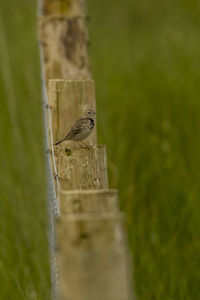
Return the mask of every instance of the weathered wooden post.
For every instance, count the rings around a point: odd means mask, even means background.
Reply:
[[[107,175],[106,151],[105,146],[97,145],[96,130],[86,141],[93,147],[89,148],[82,148],[74,143],[64,143],[54,148],[57,169],[60,186],[58,191],[60,212],[56,222],[56,253],[59,285],[58,300],[128,300],[132,299],[129,256],[123,222],[124,216],[118,209],[118,198],[116,190],[109,190]],[[52,129],[54,141],[64,136],[72,124],[86,108],[96,109],[94,83],[91,77],[89,69],[87,48],[88,38],[86,23],[86,15],[85,4],[83,0],[43,0],[41,6],[41,15],[39,24],[40,44],[43,60],[43,67],[46,83],[49,107],[51,113]]]
[[[40,7],[39,29],[40,39],[43,54],[44,68],[44,72],[47,83],[49,79],[87,79],[91,77],[91,74],[89,69],[88,52],[87,50],[88,46],[88,32],[86,24],[87,20],[85,5],[85,1],[81,0],[41,0]]]

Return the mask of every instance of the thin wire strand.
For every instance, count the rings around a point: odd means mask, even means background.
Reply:
[[[44,72],[43,58],[43,54],[41,46],[39,46],[41,71],[42,74],[41,79],[42,83],[43,101],[44,122],[45,130],[45,141],[47,160],[48,187],[48,199],[49,221],[49,236],[50,254],[51,270],[52,292],[52,299],[58,299],[59,285],[57,263],[55,253],[56,246],[55,241],[55,219],[59,214],[59,201],[60,187],[58,175],[56,166],[54,150],[53,143],[53,138],[52,119],[50,105],[49,107],[47,92],[45,83]],[[54,179],[56,180],[57,188],[57,197],[56,195],[56,191]],[[49,151],[49,138],[51,145],[51,151]],[[55,173],[55,177],[53,177],[53,168]],[[48,127],[50,130],[50,137],[48,131]],[[52,154],[52,161],[51,158],[51,152]],[[51,165],[53,160],[53,166]]]
[[[44,106],[48,111],[48,123],[47,125],[46,111],[44,115],[45,123],[45,137],[46,135],[45,143],[46,141],[45,146],[47,147],[46,154],[47,152],[47,157],[50,158],[50,154],[52,153],[53,166],[55,174],[55,178],[57,186],[57,197],[55,197],[55,201],[54,206],[55,206],[54,215],[57,216],[59,215],[59,204],[60,186],[59,181],[56,164],[55,160],[55,156],[53,144],[54,142],[53,135],[52,122],[51,109],[49,105],[47,93],[47,89],[46,87],[45,80],[44,63],[43,65],[44,60],[42,48],[40,44],[40,41],[38,41],[39,47],[41,71],[42,75],[41,77],[42,83],[42,87]],[[42,6],[42,2],[38,0],[37,7],[37,17],[39,17],[41,12]],[[48,130],[48,126],[49,124],[50,133],[51,153],[49,153],[49,139]],[[49,162],[49,163],[51,174],[53,174],[53,171],[51,163],[51,158]],[[56,191],[54,183],[54,179],[53,181],[54,189],[56,196]]]
[[[48,100],[47,91],[45,81],[44,65],[43,64],[44,60],[43,53],[41,45],[39,45],[41,71],[42,77],[41,75],[43,98],[44,125],[45,127],[45,141],[47,162],[48,186],[48,199],[49,221],[49,236],[50,254],[51,270],[52,292],[52,299],[58,299],[59,285],[57,263],[55,253],[56,246],[55,241],[55,219],[59,214],[59,203],[60,187],[58,175],[56,166],[54,149],[53,144],[53,135],[52,122],[51,109],[49,105]],[[39,17],[41,11],[42,3],[41,1],[38,1],[37,12],[37,16]],[[56,180],[57,188],[57,196],[56,191],[54,179]],[[49,151],[49,139],[51,144],[51,151]],[[48,124],[50,131],[50,137],[49,137]],[[53,176],[53,170],[54,168],[55,178]],[[51,161],[51,152],[52,154],[52,160]],[[37,44],[40,44],[39,40]],[[52,161],[53,160],[53,168],[52,165]]]
[[[52,291],[52,295],[53,299],[57,299],[58,295],[59,287],[58,273],[55,252],[56,245],[55,244],[55,219],[59,214],[59,207],[58,203],[59,199],[56,196],[56,192],[51,161],[51,156],[48,148],[47,152],[47,157],[48,189],[48,204],[50,220],[49,232],[50,253],[51,263],[51,273],[52,287],[53,287]],[[51,112],[49,112],[48,98],[47,97],[45,83],[42,77],[43,94],[44,108],[45,135],[46,147],[48,147],[49,143],[48,129],[47,120],[47,114],[45,109],[47,106],[48,112],[49,124],[51,135],[50,134],[51,140],[52,145],[53,136],[52,131]],[[59,194],[60,188],[58,180],[58,176],[56,177],[57,187],[58,196]],[[55,156],[56,155],[52,156],[54,163],[54,169],[56,176],[57,172],[55,162]],[[52,154],[54,154],[54,150],[53,148]]]
[[[55,210],[56,214],[54,215],[58,216],[59,214],[59,203],[60,185],[57,170],[55,159],[54,147],[53,146],[54,142],[53,135],[52,122],[51,109],[48,102],[48,98],[46,90],[45,83],[43,82],[44,89],[44,93],[45,107],[48,111],[48,118],[50,133],[50,138],[51,148],[52,158],[54,170],[55,175],[54,179],[56,180],[57,188],[57,201],[53,204],[55,204]],[[49,149],[47,149],[48,154],[50,157]]]
[[[51,150],[51,154],[48,147],[49,146],[48,139],[49,141],[49,137],[47,133],[48,132],[47,128],[48,128],[46,117],[45,120],[45,125],[46,141],[46,145],[47,149],[46,152],[49,158],[52,153],[52,158],[54,171],[55,175],[54,179],[56,180],[57,188],[57,197],[55,197],[56,201],[54,201],[54,215],[57,216],[59,215],[59,202],[60,186],[59,181],[56,164],[55,160],[55,156],[53,144],[54,142],[53,135],[52,122],[51,109],[49,105],[48,100],[47,91],[44,78],[43,56],[43,54],[40,46],[41,67],[42,69],[42,81],[43,93],[44,107],[47,109],[48,113],[48,121],[50,132],[50,138]],[[51,162],[51,158],[50,160],[50,164],[51,174],[53,174],[53,172]],[[56,196],[56,191],[54,183],[54,180],[53,182],[55,193]]]

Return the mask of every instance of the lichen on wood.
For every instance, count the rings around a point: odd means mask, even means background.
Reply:
[[[50,16],[64,15],[68,17],[71,17],[85,15],[86,13],[85,5],[83,0],[42,0],[40,12],[41,15]]]

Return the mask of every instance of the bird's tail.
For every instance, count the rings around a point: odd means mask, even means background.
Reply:
[[[55,142],[54,145],[57,145],[61,143],[66,139],[64,138],[60,140]]]

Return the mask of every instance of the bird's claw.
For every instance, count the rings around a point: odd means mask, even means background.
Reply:
[[[93,147],[90,145],[84,144],[80,144],[80,148],[91,149]]]

